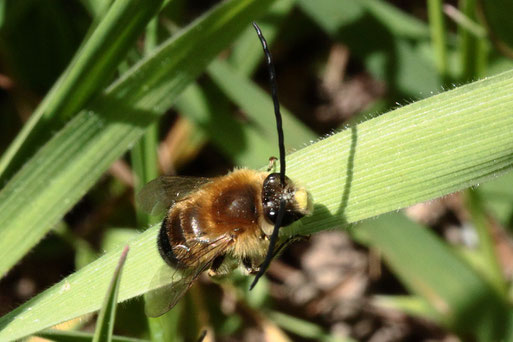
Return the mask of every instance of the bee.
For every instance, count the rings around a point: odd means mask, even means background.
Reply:
[[[275,158],[271,158],[271,164],[267,171],[261,171],[239,168],[226,175],[214,178],[202,178],[162,176],[148,183],[136,197],[141,209],[153,214],[166,211],[157,239],[157,244],[161,257],[175,272],[169,285],[149,293],[146,299],[146,314],[153,317],[159,316],[170,310],[187,291],[195,280],[206,270],[211,277],[226,274],[238,265],[242,265],[247,273],[256,275],[250,289],[254,287],[258,280],[265,272],[274,255],[280,227],[286,226],[311,213],[312,209],[311,196],[304,187],[297,185],[285,175],[285,157],[283,132],[277,96],[274,66],[265,40],[257,24],[253,23],[263,47],[269,70],[279,139],[280,161],[280,173],[272,172]]]

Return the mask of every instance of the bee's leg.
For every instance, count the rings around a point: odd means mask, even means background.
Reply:
[[[269,172],[274,169],[275,169],[277,158],[273,156],[272,155],[269,159],[269,162],[267,170]]]
[[[310,236],[302,235],[298,235],[290,237],[274,249],[273,258],[277,257],[283,250],[284,248],[290,244],[295,241],[304,241],[309,240]]]
[[[208,271],[208,275],[212,277],[218,275],[218,271],[220,267],[223,263],[225,258],[225,254],[221,254],[214,259]]]
[[[259,269],[259,267],[254,265],[252,260],[249,258],[246,257],[242,259],[242,262],[246,270],[249,274],[254,274],[258,273]]]

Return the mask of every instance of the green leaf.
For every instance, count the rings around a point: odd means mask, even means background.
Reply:
[[[411,291],[427,300],[438,316],[438,321],[455,330],[463,336],[473,336],[484,342],[488,341],[509,340],[506,336],[511,333],[508,329],[508,325],[513,323],[513,313],[502,296],[477,272],[429,230],[416,224],[399,214],[390,214],[375,220],[366,222],[355,229],[356,234],[380,250],[385,260],[394,272]]]
[[[94,336],[92,342],[108,342],[112,340],[112,334],[114,326],[117,301],[119,291],[119,287],[121,279],[121,272],[125,263],[129,249],[128,245],[124,247],[124,248],[119,259],[118,264],[115,270],[102,306],[97,321]]]
[[[165,112],[184,88],[194,80],[214,57],[257,15],[263,13],[272,1],[239,0],[224,2],[164,43],[152,54],[136,65],[93,102],[90,106],[75,117],[30,159],[0,193],[0,274],[4,274],[44,236],[102,175],[114,161],[131,148],[147,127]]]
[[[143,1],[139,0],[118,0],[111,7],[89,38],[79,50],[65,71],[33,114],[4,154],[0,160],[0,184],[7,180],[39,149],[41,145],[51,137],[54,132],[62,127],[69,118],[76,114],[89,100],[111,81],[117,66],[124,57],[148,22],[160,7],[162,0]]]
[[[400,108],[329,137],[288,156],[288,170],[290,178],[306,186],[312,194],[315,203],[313,216],[305,218],[295,225],[282,229],[285,234],[307,234],[348,224],[434,198],[489,180],[511,169],[513,165],[513,115],[513,72],[508,72]],[[63,321],[97,310],[100,305],[120,251],[109,253],[60,282],[0,319],[0,340],[16,339]],[[130,243],[132,257],[127,260],[119,295],[121,301],[140,295],[166,283],[152,282],[153,278],[164,264],[156,248],[157,225],[142,233]]]

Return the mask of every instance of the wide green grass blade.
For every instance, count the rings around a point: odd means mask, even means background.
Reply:
[[[510,340],[511,332],[508,327],[513,321],[513,312],[504,299],[486,279],[462,259],[433,233],[424,227],[416,224],[399,214],[393,214],[382,217],[377,220],[370,220],[358,226],[355,230],[356,234],[375,247],[379,249],[387,263],[401,280],[411,291],[427,300],[439,316],[437,320],[466,337],[472,336],[483,342],[488,341]]]
[[[298,229],[304,233],[325,229],[345,222],[350,223],[451,193],[494,178],[513,167],[513,137],[510,133],[513,128],[513,72],[507,72],[500,75],[449,91],[398,109],[353,127],[294,154],[288,164],[291,179],[298,179],[310,189],[315,189],[312,194],[319,213],[324,214],[303,219],[304,227]]]
[[[121,273],[126,260],[129,249],[128,245],[124,247],[115,270],[102,306],[96,323],[95,331],[92,342],[110,342],[112,339],[112,335],[114,326],[117,301],[121,279]]]
[[[37,336],[57,342],[90,342],[93,338],[93,334],[84,332],[74,331],[65,331],[53,329],[49,329],[40,332],[36,334]],[[121,336],[113,335],[111,341],[114,342],[151,342],[146,340]]]
[[[315,205],[314,213],[295,226],[284,229],[284,233],[299,233],[306,234],[351,223],[434,198],[489,180],[512,168],[513,164],[513,72],[507,72],[400,108],[329,137],[288,156],[288,171],[291,178],[304,185],[311,191]],[[18,338],[63,321],[99,309],[120,251],[105,255],[0,319],[0,341]],[[144,232],[130,243],[132,257],[127,261],[120,290],[119,299],[124,300],[142,294],[159,285],[150,281],[163,265],[155,244],[158,225]]]
[[[148,22],[161,6],[163,0],[152,0],[148,1],[134,0],[127,1],[119,0],[114,3],[91,35],[77,53],[67,69],[53,87],[0,159],[0,185],[9,179],[40,147],[47,140],[72,116],[82,109],[85,104],[106,85],[111,82],[117,66],[122,60]]]
[[[118,81],[94,101],[90,107],[76,116],[27,162],[0,193],[0,274],[4,274],[43,237],[86,192],[99,178],[108,167],[135,143],[149,125],[169,108],[180,92],[200,74],[211,60],[248,25],[250,21],[265,11],[272,1],[241,0],[225,2],[194,22],[170,40],[164,43],[152,54],[136,65]]]

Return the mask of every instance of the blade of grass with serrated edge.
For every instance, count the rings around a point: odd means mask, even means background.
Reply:
[[[111,81],[117,66],[122,60],[148,22],[161,6],[162,0],[141,1],[137,0],[124,1],[120,0],[114,3],[91,35],[79,50],[65,71],[33,114],[4,154],[0,157],[0,186],[10,178],[40,147],[47,140],[87,103],[98,92]]]
[[[102,306],[96,323],[95,331],[92,342],[107,342],[111,341],[114,326],[117,301],[119,291],[119,287],[121,279],[121,272],[125,263],[129,249],[128,245],[124,247],[124,248],[119,259],[118,264],[115,270]]]
[[[40,332],[35,335],[56,342],[88,342],[92,341],[94,334],[90,333],[75,331],[65,331],[53,329],[49,329]],[[140,339],[121,336],[113,335],[111,341],[114,342],[151,342],[148,340]]]
[[[357,226],[354,231],[358,236],[374,247],[379,249],[385,260],[394,272],[411,291],[427,300],[439,316],[438,321],[462,335],[475,337],[480,341],[491,341],[510,340],[512,336],[507,337],[511,332],[508,327],[513,321],[513,311],[509,307],[506,299],[502,296],[475,270],[461,258],[445,243],[429,230],[407,219],[403,214],[390,214],[375,220],[370,220]]]
[[[0,193],[0,275],[4,274],[44,236],[102,175],[112,163],[134,144],[148,126],[169,108],[182,90],[196,78],[211,60],[249,24],[251,20],[266,10],[272,0],[233,0],[222,3],[195,21],[171,39],[164,43],[153,53],[136,65],[111,87],[95,100],[93,104],[74,118],[31,158]]]
[[[457,191],[493,178],[511,169],[513,165],[513,72],[503,74],[449,91],[395,110],[324,139],[288,156],[288,175],[311,191],[314,203],[314,214],[295,224],[282,230],[284,234],[308,234],[318,231],[338,227]],[[98,309],[119,253],[112,252],[106,255],[60,282],[0,319],[0,341],[17,338]],[[164,264],[156,248],[156,236],[159,226],[155,225],[130,242],[132,254],[125,267],[119,298],[124,301],[164,284],[151,281]]]

